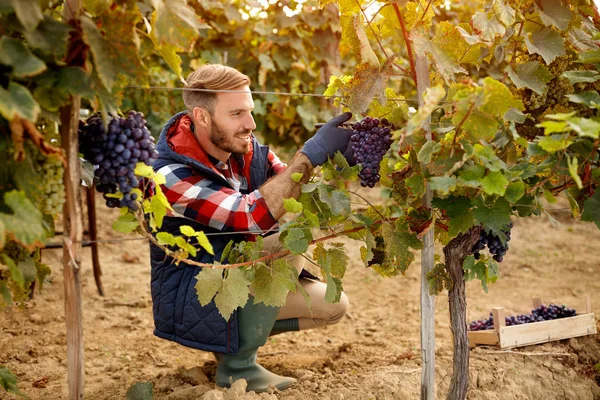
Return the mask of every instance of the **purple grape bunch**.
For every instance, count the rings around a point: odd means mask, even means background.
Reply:
[[[551,304],[547,306],[542,305],[532,310],[530,314],[522,314],[515,316],[505,316],[505,322],[506,326],[520,325],[530,323],[539,322],[576,316],[576,310],[572,308],[569,308],[564,305]],[[492,313],[491,312],[488,319],[472,321],[469,325],[469,331],[492,330],[494,321]]]
[[[392,125],[384,118],[378,119],[367,116],[362,120],[355,123],[352,126],[354,133],[351,137],[353,154],[356,162],[362,166],[359,176],[361,180],[361,186],[373,188],[380,179],[379,171],[381,161],[393,142],[391,134]]]
[[[154,144],[154,139],[146,126],[146,121],[142,112],[130,111],[125,118],[111,116],[108,127],[106,127],[102,118],[99,114],[95,114],[88,118],[85,123],[80,124],[80,150],[86,160],[95,165],[95,176],[99,182],[95,187],[103,195],[108,208],[127,207],[132,211],[136,211],[139,207],[137,201],[137,194],[131,190],[138,187],[139,181],[134,172],[136,164],[140,161],[150,166],[158,157]],[[117,191],[123,194],[122,199],[113,198],[106,195],[118,193]]]
[[[509,248],[508,242],[511,240],[511,230],[513,226],[513,222],[510,222],[507,229],[502,231],[506,236],[506,242],[503,244],[499,237],[492,233],[492,231],[485,231],[483,228],[480,233],[480,237],[478,241],[471,250],[474,255],[475,259],[479,259],[481,256],[480,251],[484,250],[487,245],[489,252],[493,255],[493,259],[498,262],[502,262],[504,256]]]

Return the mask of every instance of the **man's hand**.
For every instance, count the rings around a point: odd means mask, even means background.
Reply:
[[[345,155],[350,144],[350,138],[354,131],[338,127],[352,117],[352,113],[347,112],[339,116],[333,118],[320,128],[314,136],[306,142],[304,147],[299,151],[307,156],[313,166],[319,166],[326,162],[328,157],[333,157],[338,150]]]

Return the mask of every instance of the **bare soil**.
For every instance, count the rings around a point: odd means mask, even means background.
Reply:
[[[154,399],[331,399],[419,399],[421,377],[419,303],[420,267],[418,260],[404,277],[382,278],[359,262],[359,244],[348,239],[347,247],[352,262],[343,284],[351,304],[350,312],[339,324],[318,330],[288,333],[272,337],[259,353],[259,361],[274,372],[298,378],[299,382],[287,391],[262,394],[245,393],[242,381],[229,390],[215,389],[212,380],[216,365],[212,354],[180,346],[153,336],[152,307],[149,286],[150,275],[148,247],[144,240],[101,243],[100,251],[105,297],[99,296],[93,278],[89,247],[83,250],[82,275],[82,300],[85,348],[85,399],[124,399],[131,384],[148,381],[154,383]],[[594,311],[600,306],[600,231],[594,225],[575,222],[557,211],[562,226],[554,227],[546,217],[516,221],[510,250],[501,266],[501,277],[485,294],[477,281],[467,284],[468,320],[486,318],[492,307],[503,306],[508,316],[530,312],[532,297],[541,297],[545,303],[561,303],[583,311],[585,294],[591,295]],[[600,390],[594,365],[600,362],[600,335],[591,335],[508,351],[479,347],[471,351],[469,399],[600,399]],[[26,306],[0,310],[0,365],[5,365],[17,375],[20,389],[33,400],[68,399],[65,327],[61,250],[45,250],[42,257],[53,269],[52,281]],[[436,299],[436,389],[438,398],[446,398],[452,372],[452,338],[450,330],[447,297],[445,293]],[[116,216],[115,210],[106,210],[98,197],[99,239],[114,239],[127,237],[113,232],[110,226]],[[0,399],[16,399],[13,395],[0,392]]]

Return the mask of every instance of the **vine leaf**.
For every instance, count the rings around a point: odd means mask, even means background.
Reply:
[[[128,213],[118,217],[118,219],[113,223],[112,228],[116,231],[124,233],[130,233],[134,231],[139,225],[138,221],[133,214]]]
[[[102,83],[110,93],[117,78],[118,72],[117,66],[113,61],[111,55],[110,45],[107,40],[103,37],[101,32],[94,22],[89,18],[85,16],[81,16],[81,24],[83,32],[83,38],[90,47],[93,57],[96,72]]]
[[[566,71],[560,76],[568,79],[571,84],[583,82],[591,82],[589,83],[595,82],[600,79],[600,74],[596,71],[579,71],[575,70],[573,71]]]
[[[439,192],[445,195],[451,192],[456,189],[457,183],[457,178],[453,176],[447,177],[433,177],[429,179],[431,189]]]
[[[587,221],[594,222],[600,229],[600,190],[596,190],[593,196],[589,198],[584,202],[583,206],[583,210],[581,214],[581,221]]]
[[[257,265],[253,282],[251,286],[253,292],[255,304],[261,302],[269,306],[280,307],[285,306],[288,292],[296,290],[297,272],[295,268],[284,258],[275,259],[269,266],[263,263]]]
[[[493,13],[477,12],[472,18],[472,25],[475,33],[479,35],[483,39],[487,41],[493,41],[497,37],[502,37],[506,33],[506,29],[504,26]]]
[[[502,0],[494,0],[493,5],[493,9],[495,13],[498,18],[505,26],[509,26],[513,24],[515,20],[515,16],[516,12],[509,4],[507,4]]]
[[[12,38],[3,35],[0,39],[0,62],[13,68],[12,74],[17,77],[25,78],[39,74],[47,69],[46,64],[32,53],[20,40]]]
[[[520,64],[516,66],[516,70],[513,70],[511,66],[507,66],[507,72],[509,77],[514,84],[518,88],[526,87],[541,95],[548,89],[546,84],[552,80],[553,76],[547,67],[546,67],[537,61],[532,61],[524,64]]]
[[[47,233],[44,227],[42,214],[36,206],[25,196],[24,192],[13,190],[4,194],[4,201],[9,208],[13,211],[13,214],[0,213],[0,223],[4,224],[4,229],[10,233],[14,240],[26,248],[32,251],[36,248],[44,246],[44,240],[47,239]]]
[[[498,271],[497,264],[493,261],[491,259],[489,268],[484,261],[477,261],[476,263],[473,255],[468,255],[463,262],[463,270],[465,271],[465,275],[464,279],[468,281],[470,280],[477,279],[481,281],[482,287],[485,293],[488,293],[488,288],[487,284],[495,282],[498,277]]]
[[[17,378],[9,369],[5,367],[0,365],[0,387],[7,391],[11,393],[16,393],[14,394],[22,395],[22,394],[17,385]],[[0,286],[0,291],[4,292]],[[3,287],[5,285],[2,283]]]
[[[564,7],[559,0],[540,0],[535,6],[543,23],[547,26],[554,26],[563,32],[568,28],[573,16],[572,12],[570,11],[568,7]],[[540,9],[537,4],[541,5]]]
[[[415,48],[419,49],[419,51],[423,51],[432,55],[435,61],[436,68],[446,81],[449,81],[453,79],[454,74],[461,73],[466,73],[466,70],[459,65],[447,52],[433,41],[432,42],[426,34],[415,29],[410,35],[410,38]]]
[[[340,301],[343,288],[341,279],[332,276],[328,274],[326,277],[327,281],[326,291],[325,296],[325,300],[330,303],[337,303]]]
[[[547,136],[539,138],[537,145],[549,153],[554,153],[558,151],[563,150],[569,147],[574,141],[568,139],[568,135],[550,135],[552,136]]]
[[[566,54],[564,40],[559,33],[549,28],[544,28],[532,33],[530,38],[529,35],[524,35],[524,37],[529,53],[532,54],[536,53],[542,56],[546,64],[550,64],[555,58]]]
[[[586,91],[582,92],[579,92],[575,94],[566,95],[570,102],[587,105],[589,107],[593,107],[598,108],[600,105],[600,94],[595,91]]]
[[[35,0],[10,0],[11,5],[14,9],[18,19],[27,31],[31,31],[35,29],[42,20],[44,16],[41,10],[39,2]]]
[[[31,31],[26,31],[23,33],[29,45],[34,48],[38,48],[53,55],[58,59],[62,59],[65,55],[68,35],[71,30],[70,26],[49,16],[45,16],[43,21],[39,24],[35,30]]]
[[[319,199],[329,207],[331,211],[334,215],[343,215],[349,213],[351,209],[350,205],[350,201],[348,193],[344,191],[334,189],[326,185],[322,184],[318,186],[319,194]]]
[[[40,107],[26,87],[11,81],[8,86],[8,91],[0,86],[0,114],[6,119],[10,121],[17,117],[32,121],[36,121],[40,111]]]
[[[494,171],[496,172],[491,172],[481,181],[484,192],[489,195],[493,195],[496,194],[500,196],[504,196],[509,183],[508,179],[504,175],[501,171]]]
[[[305,236],[304,230],[299,227],[291,226],[287,231],[286,229],[287,234],[283,240],[284,246],[288,249],[294,254],[302,254],[308,250],[309,242]]]
[[[225,320],[229,319],[234,310],[245,305],[248,300],[250,282],[246,277],[243,271],[238,268],[229,269],[225,271],[220,269],[204,268],[196,275],[197,282],[195,287],[199,301],[202,306],[208,305],[214,298],[215,304],[220,314]]]
[[[414,259],[414,254],[410,252],[410,248],[417,250],[422,249],[422,243],[415,234],[410,231],[406,222],[399,219],[394,223],[384,223],[382,227],[382,232],[385,244],[386,263],[390,263],[395,269],[395,274],[402,273],[403,275]]]
[[[451,196],[444,199],[436,198],[432,200],[432,205],[437,208],[445,211],[448,218],[448,234],[450,238],[456,237],[458,234],[466,232],[474,225],[474,217],[471,209],[472,207],[470,199],[463,196]]]
[[[393,64],[395,60],[396,56],[390,56],[381,67],[364,63],[357,66],[355,70],[354,75],[347,85],[349,94],[348,103],[348,108],[354,113],[363,113],[367,111],[375,96],[379,96],[379,101],[382,105],[386,105],[386,93],[385,91],[386,85],[392,73]]]
[[[515,203],[525,195],[525,183],[521,180],[510,183],[506,189],[505,197],[510,203]]]
[[[410,119],[401,133],[407,136],[419,131],[424,125],[433,112],[438,106],[440,101],[445,97],[446,92],[442,86],[436,86],[427,89],[423,95],[423,103],[418,110]]]
[[[510,223],[510,204],[503,198],[499,198],[494,201],[492,200],[486,203],[483,198],[480,196],[472,200],[472,204],[474,207],[473,214],[477,222],[481,223],[487,228],[491,229],[496,236],[499,236],[502,241],[505,241],[506,237],[502,230],[504,228]]]

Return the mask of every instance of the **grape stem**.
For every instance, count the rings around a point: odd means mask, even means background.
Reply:
[[[411,75],[414,81],[415,85],[417,84],[416,69],[414,56],[412,47],[411,43],[404,19],[400,11],[397,3],[392,3],[397,17],[399,21],[403,34],[407,49],[408,56],[411,69]]]
[[[389,222],[389,219],[382,214],[372,203],[363,196],[357,193],[359,192],[356,191],[348,191],[358,197],[367,203],[381,218],[381,219],[386,221]]]
[[[462,126],[466,121],[473,111],[474,109],[475,103],[471,103],[467,112],[463,118],[456,127],[455,130],[455,135],[454,133],[451,149],[450,157],[452,157],[454,152],[454,149],[459,130],[463,127]]]

